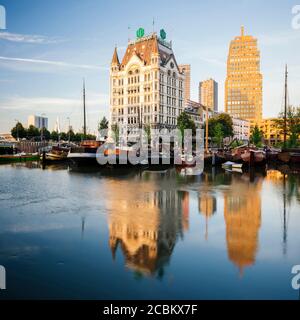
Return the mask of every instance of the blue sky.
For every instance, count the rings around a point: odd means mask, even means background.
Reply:
[[[168,39],[173,41],[173,47],[178,63],[190,63],[192,68],[192,98],[197,100],[199,81],[211,77],[219,82],[219,107],[222,111],[224,104],[224,85],[226,74],[226,62],[230,40],[239,34],[241,25],[245,26],[246,33],[258,38],[261,55],[261,68],[264,78],[264,116],[276,116],[282,107],[283,96],[284,64],[289,63],[289,96],[291,104],[300,105],[300,31],[292,28],[292,9],[300,0],[269,0],[263,1],[209,0],[195,1],[191,0],[179,1],[154,0],[150,1],[123,0],[0,0],[0,4],[6,8],[7,16],[7,30],[0,30],[0,132],[8,132],[17,119],[26,124],[28,115],[45,113],[49,118],[49,129],[52,130],[58,116],[63,130],[67,125],[67,117],[71,117],[71,123],[76,130],[82,127],[82,107],[81,96],[82,78],[86,77],[87,91],[88,125],[90,131],[94,132],[100,118],[109,113],[109,66],[115,45],[119,46],[119,53],[121,57],[127,45],[128,37],[133,38],[138,27],[143,26],[146,32],[152,32],[153,16],[155,20],[155,30],[166,29]]]

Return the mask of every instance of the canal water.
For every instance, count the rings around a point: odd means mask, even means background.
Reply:
[[[221,169],[208,169],[199,177],[183,177],[173,169],[162,171],[70,169],[67,165],[49,166],[43,169],[36,163],[0,165],[0,265],[5,266],[7,279],[6,290],[0,290],[0,299],[208,299],[299,299],[299,292],[292,288],[292,267],[300,264],[300,177],[295,174],[284,174],[277,170],[259,171],[243,174],[226,172]]]

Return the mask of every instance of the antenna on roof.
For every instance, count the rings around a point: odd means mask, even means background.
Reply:
[[[128,26],[128,42],[130,42],[130,32],[131,28],[132,27]]]
[[[152,27],[153,25],[153,34],[154,32],[155,24],[155,20],[153,16]]]

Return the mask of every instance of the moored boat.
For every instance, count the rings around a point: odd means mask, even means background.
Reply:
[[[262,150],[248,149],[241,153],[241,158],[243,162],[248,164],[257,165],[264,164],[266,160],[266,152]]]
[[[58,162],[67,160],[68,153],[70,149],[70,147],[57,145],[58,146],[53,146],[51,150],[48,152],[43,152],[43,153],[40,157],[41,161],[44,162]]]
[[[40,158],[39,157],[38,153],[30,154],[22,153],[18,153],[20,154],[6,155],[0,155],[0,163],[9,163],[14,162],[31,161],[36,161]]]
[[[90,164],[94,165],[98,164],[96,157],[97,152],[98,148],[104,143],[102,141],[88,140],[81,142],[80,146],[72,147],[71,148],[67,156],[67,159],[78,165],[86,165]]]
[[[300,162],[300,153],[291,153],[290,156],[290,162],[293,163],[299,164]]]

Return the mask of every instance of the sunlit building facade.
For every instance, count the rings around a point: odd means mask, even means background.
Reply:
[[[227,76],[225,86],[225,111],[235,117],[245,119],[252,121],[259,121],[262,117],[262,92],[263,86],[262,84],[263,78],[260,72],[260,52],[257,45],[257,39],[249,35],[245,35],[244,30],[244,26],[241,29],[241,35],[235,38],[230,44],[227,65]]]
[[[191,97],[191,65],[187,64],[182,64],[178,66],[181,73],[183,73],[185,76],[184,94],[184,104],[186,104],[189,99],[190,101]]]
[[[202,105],[206,106],[212,110],[217,111],[218,111],[218,84],[215,80],[211,79],[209,79],[199,83],[199,101]]]
[[[264,141],[269,145],[275,145],[278,143],[283,142],[284,138],[283,130],[282,129],[278,127],[276,120],[279,120],[275,118],[266,118],[268,119],[263,119],[260,121],[256,123],[256,124],[262,132],[263,134]]]
[[[180,71],[173,51],[171,42],[166,41],[166,34],[162,29],[159,37],[155,32],[145,37],[143,29],[139,29],[137,33],[137,39],[133,41],[129,42],[122,60],[120,61],[118,56],[117,49],[115,49],[111,63],[110,76],[110,121],[111,125],[118,124],[122,129],[124,133],[133,134],[146,125],[158,129],[163,128],[174,129],[177,124],[177,118],[184,108],[185,77],[184,73]]]

